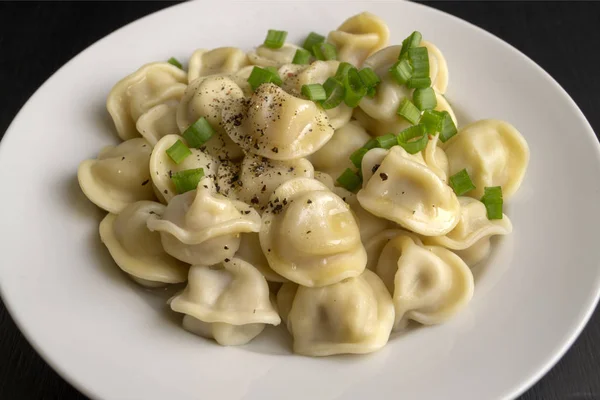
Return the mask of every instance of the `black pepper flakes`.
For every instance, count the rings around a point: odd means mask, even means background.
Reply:
[[[380,166],[380,164],[375,164],[372,168],[372,173],[374,174]]]
[[[149,179],[145,180],[144,183],[143,181],[141,185],[144,186],[149,183]]]
[[[270,150],[273,151],[271,152],[278,153],[278,148],[277,147],[274,147]]]
[[[382,181],[386,181],[388,179],[388,175],[385,173],[380,173],[379,175],[382,180]]]
[[[225,262],[230,262],[230,259],[229,258],[225,258],[224,261]]]
[[[257,196],[255,196],[251,199],[251,203],[254,204],[258,204],[259,202],[259,200]]]
[[[307,204],[312,204],[312,200],[308,199],[307,202]]]

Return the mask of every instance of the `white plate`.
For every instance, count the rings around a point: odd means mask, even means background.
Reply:
[[[16,117],[0,147],[0,179],[3,195],[0,201],[0,280],[3,299],[28,340],[59,373],[92,398],[115,399],[361,399],[369,397],[416,399],[496,399],[516,396],[543,375],[569,347],[588,319],[598,299],[600,280],[598,233],[600,225],[600,152],[594,133],[577,106],[550,76],[514,48],[476,27],[441,12],[412,3],[330,2],[229,3],[222,1],[189,3],[166,9],[127,26],[101,40],[69,62],[40,88]],[[477,271],[475,295],[468,309],[444,326],[415,330],[392,339],[382,351],[372,355],[316,359],[290,355],[287,334],[275,328],[245,347],[225,348],[185,332],[179,325],[181,317],[166,311],[165,295],[142,291],[119,271],[98,238],[97,227],[103,213],[90,203],[79,190],[75,174],[79,161],[96,155],[101,146],[116,142],[116,134],[103,104],[113,83],[148,61],[176,57],[184,61],[195,48],[234,45],[246,48],[261,43],[268,28],[289,29],[291,40],[298,41],[311,30],[324,33],[338,26],[346,17],[366,9],[383,17],[392,29],[391,43],[397,43],[416,28],[445,53],[450,71],[448,97],[463,122],[492,116],[512,122],[523,134],[531,147],[531,163],[523,186],[508,208],[515,232],[499,244],[490,262]]]

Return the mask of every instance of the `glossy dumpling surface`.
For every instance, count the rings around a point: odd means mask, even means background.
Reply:
[[[279,67],[285,64],[290,64],[294,58],[296,52],[300,47],[296,45],[288,43],[284,43],[282,47],[275,49],[269,48],[263,45],[261,45],[254,50],[248,53],[248,58],[251,64],[263,67]]]
[[[152,108],[138,118],[136,125],[137,131],[153,146],[164,136],[172,134],[179,134],[179,130],[177,124],[176,117],[178,102],[174,102],[171,104],[160,104]]]
[[[248,65],[248,59],[246,54],[238,48],[232,47],[221,47],[210,50],[202,49],[196,50],[192,55],[189,61],[188,74],[188,82],[190,83],[200,77],[215,75],[227,75],[232,74],[244,67]]]

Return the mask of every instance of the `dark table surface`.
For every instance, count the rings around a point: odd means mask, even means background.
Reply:
[[[0,2],[0,138],[19,109],[41,84],[62,65],[85,48],[112,31],[145,15],[173,4],[172,2],[111,2],[35,3]],[[429,5],[464,19],[489,31],[511,44],[531,58],[552,75],[574,99],[586,116],[596,132],[600,132],[600,3],[585,2],[517,3],[430,2]],[[37,355],[18,330],[2,303],[0,303],[0,399],[86,399],[61,378]],[[521,397],[525,400],[540,399],[600,399],[600,311],[596,311],[580,337],[557,365],[539,382]]]

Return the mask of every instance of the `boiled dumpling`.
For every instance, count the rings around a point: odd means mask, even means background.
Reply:
[[[340,26],[335,30],[329,33],[327,40],[331,44],[335,45],[338,51],[338,59],[342,61],[348,62],[358,67],[363,63],[368,56],[386,46],[389,38],[389,30],[385,22],[374,14],[368,12],[364,12],[349,18]]]
[[[112,89],[107,99],[107,108],[115,124],[119,136],[124,140],[130,139],[140,135],[135,127],[138,118],[156,105],[179,101],[185,91],[187,79],[187,74],[179,68],[167,63],[153,63],[145,65],[135,72],[119,81]]]
[[[215,135],[204,144],[204,151],[216,158],[235,160],[243,156],[242,150],[227,135],[222,125],[222,110],[230,106],[235,100],[244,98],[244,92],[238,79],[222,76],[210,76],[195,80],[187,88],[177,110],[177,125],[182,133],[191,125],[195,123],[200,117],[205,117],[215,131]]]
[[[327,356],[337,354],[362,354],[377,351],[387,343],[394,321],[394,307],[390,295],[381,281],[372,271],[365,270],[360,276],[346,279],[326,287],[311,288],[301,286],[297,288],[287,319],[287,326],[294,339],[293,348],[295,353],[311,356]]]
[[[400,234],[389,241],[383,249],[377,263],[376,272],[382,279],[385,285],[391,290],[395,309],[395,320],[394,329],[402,329],[410,319],[426,325],[442,323],[451,317],[467,305],[473,295],[474,283],[473,276],[467,265],[456,255],[450,251],[438,246],[420,246],[410,236]]]
[[[295,283],[287,282],[282,284],[281,288],[277,291],[276,302],[280,317],[287,329],[287,326],[289,313],[292,307],[293,301],[297,292],[299,285]]]
[[[269,289],[266,281],[259,271],[250,264],[238,258],[234,258],[219,265],[209,266],[194,265],[190,269],[187,288],[169,301],[171,307],[174,311],[185,314],[183,322],[184,328],[194,333],[207,338],[214,338],[220,345],[242,345],[247,343],[263,331],[265,324],[278,325],[281,321],[269,298]]]
[[[445,143],[444,148],[448,159],[450,176],[466,168],[476,188],[465,194],[478,199],[482,197],[485,187],[501,186],[504,199],[506,200],[518,190],[524,177],[529,161],[529,150],[528,145],[524,138],[513,126],[506,122],[492,119],[488,119],[475,122],[461,129],[458,133]]]
[[[277,86],[271,83],[260,85],[249,100],[239,100],[232,106],[223,110],[223,124],[231,139],[246,151],[255,154],[276,160],[288,160],[307,156],[313,153],[323,146],[332,137],[334,130],[330,125],[326,114],[314,102],[298,98],[290,95]]]
[[[241,240],[239,248],[236,254],[237,257],[253,265],[256,269],[260,271],[268,282],[288,282],[288,280],[272,270],[261,248],[258,233],[252,233],[245,233],[241,235]]]
[[[148,226],[150,230],[160,232],[162,243],[165,251],[174,257],[191,264],[210,265],[232,258],[240,246],[240,233],[256,232],[260,230],[260,217],[257,212],[247,205],[241,202],[228,199],[216,192],[213,181],[209,177],[205,177],[200,180],[196,191],[190,191],[172,198],[161,218],[156,217],[149,219]]]
[[[362,127],[355,122],[350,122],[335,131],[331,139],[319,150],[310,156],[310,160],[316,169],[323,171],[330,175],[336,179],[348,168],[354,168],[349,156],[357,149],[362,147],[371,137]]]
[[[444,236],[425,238],[425,243],[443,246],[456,252],[469,265],[473,265],[483,260],[489,254],[490,248],[490,237],[494,235],[505,235],[512,232],[512,225],[508,217],[504,214],[502,219],[490,220],[487,217],[486,208],[484,204],[477,200],[469,197],[458,197],[461,207],[461,213],[459,222],[454,229]]]
[[[167,254],[162,247],[159,233],[148,231],[147,224],[148,218],[153,215],[161,216],[165,210],[165,206],[159,203],[148,201],[139,201],[128,206],[117,215],[110,213],[101,221],[99,230],[101,239],[108,249],[112,257],[120,268],[140,284],[147,287],[160,287],[166,284],[186,282],[189,266]]]
[[[362,207],[373,214],[395,222],[407,229],[425,236],[438,236],[446,234],[456,226],[459,220],[460,212],[460,206],[457,198],[452,189],[425,165],[421,155],[410,155],[401,146],[394,146],[390,150],[376,149],[370,150],[364,157],[362,163],[363,179],[363,188],[358,192],[357,197]]]
[[[193,169],[202,168],[205,176],[211,177],[215,177],[218,167],[218,163],[213,157],[199,149],[189,148],[192,154],[184,159],[180,164],[176,164],[168,155],[166,151],[179,140],[186,144],[185,138],[176,135],[168,135],[159,140],[152,151],[149,166],[150,176],[155,187],[157,194],[165,203],[170,201],[177,193],[175,186],[171,179],[172,174],[189,169]],[[146,170],[148,168],[146,163]]]
[[[423,244],[419,236],[411,232],[400,229],[386,229],[381,231],[364,242],[365,247],[367,254],[367,263],[366,268],[372,271],[377,272],[376,270],[378,261],[383,249],[391,239],[401,235],[408,236],[418,245],[423,245]],[[391,279],[385,279],[384,282],[390,291],[390,293],[393,293],[393,275]]]
[[[426,147],[422,152],[423,160],[430,170],[436,174],[444,183],[448,183],[449,171],[448,159],[444,151],[440,146],[439,134],[436,134],[428,143]]]
[[[217,179],[221,193],[245,202],[261,212],[265,209],[270,196],[276,188],[286,181],[298,177],[312,178],[314,174],[314,169],[311,163],[304,158],[282,161],[270,160],[266,158],[252,154],[247,154],[244,158],[240,167],[232,163],[224,163],[218,168]]]
[[[223,47],[210,50],[203,49],[199,49],[194,52],[189,60],[188,75],[188,82],[190,83],[200,77],[215,75],[227,75],[232,74],[244,67],[248,65],[249,61],[246,54],[238,48],[232,47]]]
[[[281,48],[274,49],[261,45],[254,50],[248,53],[248,58],[251,64],[263,67],[279,67],[285,64],[289,64],[293,61],[296,51],[301,48],[295,44],[285,43]]]
[[[323,184],[313,179],[303,178],[296,178],[286,182],[277,188],[270,199],[269,204],[262,217],[262,227],[259,235],[261,247],[272,269],[284,277],[301,285],[313,287],[333,284],[346,278],[358,276],[364,269],[366,262],[366,252],[361,242],[359,230],[355,219],[347,204]]]
[[[80,187],[85,194],[93,203],[109,212],[117,214],[128,205],[140,200],[151,200],[155,199],[148,166],[152,147],[144,138],[134,138],[126,141],[115,147],[111,146],[105,148],[101,151],[96,159],[83,161],[79,166],[77,174]]]
[[[163,137],[167,135],[180,133],[177,125],[176,118],[177,108],[179,103],[175,103],[171,104],[160,104],[152,108],[138,118],[136,125],[137,131],[153,146]]]

